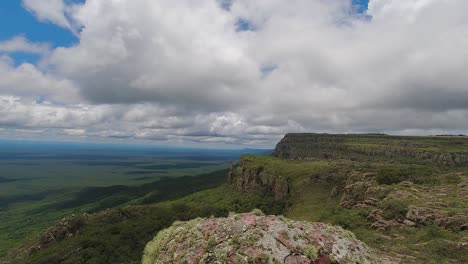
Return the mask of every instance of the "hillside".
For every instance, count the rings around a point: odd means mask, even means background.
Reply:
[[[391,253],[395,256],[402,258],[403,263],[468,263],[468,164],[460,162],[468,149],[468,137],[402,137],[379,135],[333,135],[311,134],[288,134],[277,146],[272,156],[247,155],[242,157],[237,167],[232,169],[229,175],[230,181],[241,192],[263,192],[270,193],[277,199],[287,202],[286,216],[292,219],[325,222],[340,225],[354,232],[359,239],[376,248]],[[406,155],[397,155],[400,149],[404,149]],[[431,152],[430,156],[419,155]]]
[[[154,236],[157,232],[171,225],[174,221],[213,216],[219,217],[227,216],[229,212],[247,212],[257,208],[269,214],[281,214],[284,209],[284,203],[275,201],[271,195],[258,193],[244,194],[235,190],[232,186],[222,186],[197,192],[182,198],[148,205],[128,205],[121,208],[110,209],[90,214],[71,215],[59,221],[41,234],[26,241],[21,246],[11,250],[6,259],[6,263],[30,264],[93,263],[140,263],[144,247]],[[226,174],[219,176],[224,178]]]
[[[468,138],[447,136],[437,137],[402,137],[377,135],[288,134],[276,147],[272,156],[256,155],[245,155],[227,173],[227,184],[214,188],[200,191],[181,198],[168,196],[166,201],[148,205],[126,206],[89,215],[79,215],[65,219],[36,239],[32,239],[9,254],[9,262],[17,263],[140,263],[145,245],[161,230],[168,227],[176,220],[185,221],[199,217],[227,217],[229,212],[248,212],[257,208],[267,214],[282,215],[294,221],[320,222],[340,226],[352,232],[376,252],[382,252],[401,263],[468,263],[468,165],[465,158],[468,153]],[[204,189],[200,181],[199,189]]]

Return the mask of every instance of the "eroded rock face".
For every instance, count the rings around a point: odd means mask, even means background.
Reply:
[[[340,205],[345,208],[366,208],[377,205],[377,203],[389,192],[385,186],[378,185],[376,181],[372,180],[373,174],[364,174],[357,172],[351,172],[348,176],[346,181],[345,186],[342,191],[342,197],[341,195]]]
[[[381,263],[380,258],[363,243],[355,238],[354,234],[341,228],[321,223],[298,222],[275,216],[266,216],[259,212],[231,215],[226,218],[195,219],[188,222],[178,222],[169,228],[159,232],[155,239],[147,244],[143,258],[143,264],[168,263],[313,263],[317,264],[334,263]]]
[[[285,198],[289,193],[289,187],[288,178],[282,175],[273,174],[265,171],[263,167],[245,163],[249,162],[241,158],[237,167],[231,167],[228,173],[228,182],[231,184],[235,184],[238,190],[244,192],[253,192],[272,193],[277,200]]]
[[[307,159],[311,158],[328,159],[341,159],[367,161],[372,160],[379,156],[388,158],[409,157],[422,162],[428,162],[443,165],[468,165],[468,154],[464,153],[424,150],[423,138],[419,137],[399,136],[375,135],[358,134],[352,135],[328,134],[300,133],[289,133],[277,145],[272,156],[288,159]],[[375,142],[368,145],[348,144],[354,140],[366,140],[366,143]],[[440,142],[445,140],[447,144],[452,143],[450,138],[436,138]],[[392,145],[382,145],[387,140],[392,140],[398,142]],[[466,138],[456,140],[462,140],[466,142]],[[376,138],[381,140],[375,143]]]

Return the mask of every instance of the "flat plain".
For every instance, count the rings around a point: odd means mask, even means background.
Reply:
[[[249,152],[263,152],[259,150],[233,150],[172,148],[136,145],[113,145],[66,143],[0,141],[0,256],[4,255],[7,250],[15,246],[17,242],[36,235],[36,233],[66,215],[84,212],[92,212],[125,204],[140,197],[142,203],[158,200],[162,194],[158,194],[158,188],[180,184],[187,181],[188,177],[227,169],[231,160],[235,161],[241,154]]]

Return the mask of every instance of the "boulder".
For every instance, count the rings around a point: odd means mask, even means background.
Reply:
[[[200,218],[186,222],[178,222],[169,228],[158,233],[154,240],[146,245],[143,258],[143,264],[168,263],[314,263],[381,263],[379,256],[351,233],[339,227],[326,224],[294,221],[281,217],[264,215],[258,211],[241,214],[232,214],[226,218]]]

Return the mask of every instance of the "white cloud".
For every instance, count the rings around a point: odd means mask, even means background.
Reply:
[[[414,22],[417,18],[416,16],[426,8],[430,8],[432,4],[433,7],[436,0],[414,0],[410,1],[398,0],[373,0],[369,2],[368,13],[378,20],[382,20],[385,19],[386,21],[391,20],[407,23],[408,22]],[[443,0],[440,2],[448,2]]]
[[[64,78],[53,76],[43,72],[33,65],[28,63],[24,63],[17,66],[13,65],[12,59],[7,56],[0,56],[0,95],[7,95],[20,96],[26,98],[41,99],[45,99],[67,103],[79,100],[78,91],[71,81]]]
[[[257,63],[246,53],[247,45],[242,34],[237,34],[234,29],[236,20],[231,14],[220,8],[216,1],[204,0],[195,2],[185,0],[176,2],[172,1],[90,1],[78,9],[73,17],[83,25],[79,45],[69,48],[58,48],[48,60],[57,69],[57,73],[74,80],[81,85],[83,95],[91,101],[98,103],[120,103],[150,101],[168,105],[173,104],[184,105],[188,108],[209,108],[209,110],[223,110],[225,106],[237,107],[231,104],[249,100],[246,94],[251,84],[260,76]]]
[[[42,91],[54,106],[21,105],[47,112],[65,113],[86,122],[80,124],[69,122],[63,133],[78,131],[90,136],[200,142],[218,142],[254,144],[271,144],[285,132],[364,132],[373,131],[397,133],[447,131],[468,131],[468,76],[464,72],[468,65],[468,18],[465,13],[468,3],[464,0],[372,0],[369,4],[368,17],[352,13],[350,0],[323,1],[313,0],[282,1],[278,0],[236,1],[202,0],[198,1],[102,0],[87,1],[82,5],[66,6],[63,1],[51,1],[50,11],[37,1],[24,1],[24,5],[40,19],[68,28],[82,27],[77,44],[71,47],[58,47],[45,56],[39,67],[26,64],[15,68],[6,62],[0,63],[0,93],[23,99]],[[59,106],[72,90],[80,92],[72,101]],[[99,111],[101,119],[96,123],[88,111]],[[39,118],[38,127],[56,126]],[[239,20],[247,26],[248,31],[239,31]],[[268,65],[269,71],[261,72]],[[33,127],[31,121],[23,121]]]
[[[64,134],[72,136],[82,136],[86,135],[86,130],[84,129],[64,129],[63,132]]]
[[[69,4],[64,0],[22,0],[22,5],[29,11],[36,16],[39,21],[50,22],[55,24],[61,27],[66,28],[70,30],[76,35],[79,24],[72,20],[70,15],[74,10],[77,6],[76,4]]]
[[[0,53],[2,52],[6,53],[21,52],[37,54],[46,54],[49,50],[50,48],[48,44],[40,43],[35,43],[28,41],[25,37],[21,36],[17,36],[15,37],[4,41],[0,41]]]
[[[0,124],[5,127],[22,128],[70,128],[70,129],[101,124],[101,123],[110,110],[104,106],[96,106],[91,108],[87,106],[79,105],[64,105],[47,102],[39,104],[34,100],[30,100],[15,96],[0,96]]]

